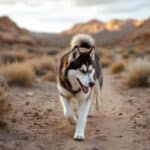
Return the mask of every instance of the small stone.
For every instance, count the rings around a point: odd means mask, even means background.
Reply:
[[[35,117],[39,117],[39,114],[40,113],[36,112],[32,115]]]
[[[47,112],[52,112],[52,109],[48,108],[50,109],[47,109]]]
[[[28,106],[30,103],[28,100],[25,104]]]
[[[5,127],[7,126],[7,122],[1,121],[0,122],[0,127],[4,128]]]
[[[96,147],[93,147],[92,150],[100,150]]]
[[[121,116],[124,114],[122,113],[117,114],[120,116]]]
[[[16,119],[14,117],[11,121],[14,123],[16,123]]]
[[[23,138],[24,140],[28,140],[30,138],[28,136],[24,136]]]
[[[100,133],[100,131],[101,130],[97,129],[95,130],[96,134]]]
[[[38,123],[36,122],[34,122],[34,125],[38,125]]]
[[[29,96],[33,96],[35,94],[32,92],[27,92],[26,95]]]

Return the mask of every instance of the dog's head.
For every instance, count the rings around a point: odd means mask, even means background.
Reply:
[[[67,70],[67,75],[69,80],[74,88],[80,87],[84,93],[88,93],[91,88],[95,85],[95,52],[94,47],[90,48],[87,52],[87,48],[85,52],[81,51],[81,49],[77,46],[75,46],[69,54],[68,59],[69,64]]]

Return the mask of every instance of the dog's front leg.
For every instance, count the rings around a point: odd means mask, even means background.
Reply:
[[[64,96],[60,96],[60,98],[63,108],[64,114],[67,119],[69,122],[69,123],[74,124],[76,123],[76,117],[73,112],[71,102],[71,100],[69,100],[65,97]]]
[[[94,88],[94,90],[96,98],[96,110],[99,111],[99,109],[102,103],[101,101],[102,99],[100,86],[98,82],[97,80],[96,85]]]
[[[79,108],[78,112],[79,114],[76,128],[74,136],[75,141],[76,140],[84,140],[85,138],[84,132],[85,132],[86,123],[88,114],[91,101],[90,99],[86,100],[78,100]]]

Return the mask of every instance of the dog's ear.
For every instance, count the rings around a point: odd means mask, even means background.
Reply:
[[[95,60],[95,48],[93,47],[92,46],[89,52],[90,57],[94,60]]]
[[[70,62],[77,59],[80,55],[80,51],[78,46],[75,46],[72,50],[70,54],[69,59]]]

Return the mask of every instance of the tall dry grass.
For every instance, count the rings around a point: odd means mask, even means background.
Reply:
[[[110,72],[113,74],[119,73],[125,70],[125,65],[124,61],[120,60],[119,60],[115,62],[109,67]]]
[[[100,62],[103,68],[105,68],[111,65],[112,61],[112,59],[110,57],[104,56],[102,58],[101,56]]]
[[[11,64],[1,67],[0,71],[0,75],[4,77],[9,85],[15,85],[13,84],[24,86],[29,86],[33,83],[35,76],[34,72],[33,72],[32,68],[25,64],[21,63],[13,63],[15,64]]]
[[[16,62],[21,62],[28,58],[29,56],[29,54],[27,52],[23,51],[4,51],[6,52],[2,52],[0,57],[1,61],[5,64]]]
[[[53,70],[54,72],[55,68],[54,70],[55,66],[55,62],[50,58],[46,56],[44,56],[44,57],[32,59],[27,61],[26,62],[25,64],[31,67],[35,73],[35,74],[40,76],[44,74],[49,70]]]
[[[149,61],[145,59],[137,59],[137,60],[129,64],[128,68],[127,69],[127,78],[125,83],[130,87],[145,86],[149,84],[150,82],[150,61]]]

